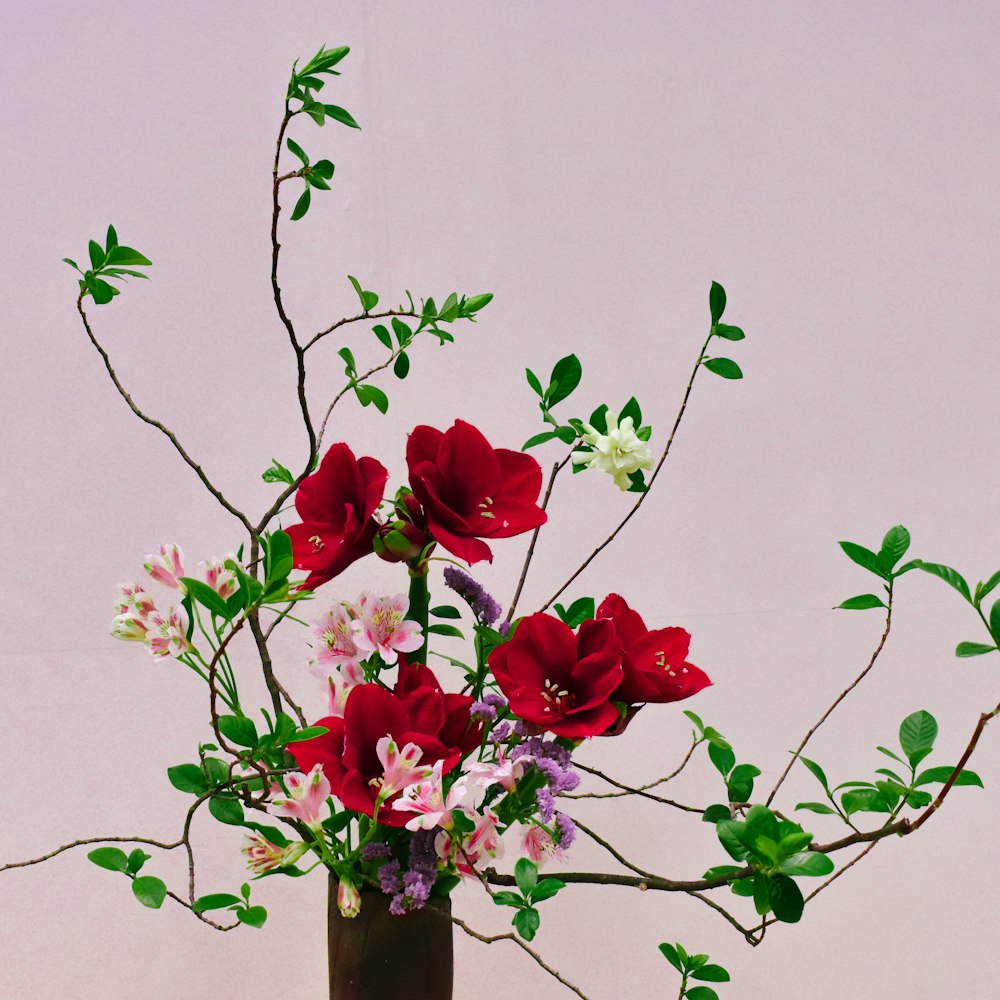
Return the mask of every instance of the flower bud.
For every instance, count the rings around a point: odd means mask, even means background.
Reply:
[[[412,562],[419,559],[424,549],[431,541],[426,531],[409,521],[399,520],[382,525],[376,533],[373,542],[374,551],[382,559],[389,562]]]
[[[361,906],[361,900],[359,892],[353,882],[342,876],[339,883],[337,898],[337,904],[342,917],[350,919],[358,916]]]

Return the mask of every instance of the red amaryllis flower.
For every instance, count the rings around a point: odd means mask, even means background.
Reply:
[[[613,700],[631,704],[672,702],[688,698],[711,684],[707,674],[686,660],[691,637],[687,631],[676,626],[649,631],[638,613],[630,608],[622,597],[613,593],[605,599],[597,610],[597,619],[612,621],[617,636],[624,675],[621,683],[612,696]]]
[[[408,439],[406,456],[411,488],[425,510],[429,529],[434,538],[449,551],[470,563],[492,559],[492,551],[482,539],[514,536],[546,523],[546,514],[537,504],[542,482],[541,468],[533,458],[516,451],[492,448],[480,431],[461,419],[445,432],[423,425],[415,428]]]
[[[472,699],[467,696],[444,694],[429,668],[401,665],[397,692],[391,692],[376,684],[362,684],[352,689],[347,699],[343,719],[332,717],[321,719],[315,724],[326,727],[330,732],[309,740],[291,744],[288,748],[300,769],[306,773],[320,763],[334,793],[347,808],[372,816],[374,812],[384,768],[377,754],[377,742],[388,734],[400,748],[412,742],[421,749],[420,763],[429,766],[443,760],[442,773],[447,773],[455,767],[463,754],[479,744],[482,726],[471,726],[469,712]],[[378,822],[388,826],[402,827],[412,816],[391,808],[392,795],[380,808]]]
[[[295,505],[303,523],[289,526],[286,530],[292,541],[295,568],[310,571],[304,586],[313,589],[338,575],[352,563],[372,551],[372,542],[377,526],[373,516],[381,501],[388,476],[387,470],[375,458],[365,457],[356,459],[348,445],[340,442],[330,447],[316,472],[302,481],[296,494]]]
[[[489,658],[489,665],[515,713],[527,722],[539,725],[558,736],[575,738],[599,735],[619,719],[618,709],[611,703],[611,697],[621,683],[623,674],[617,639],[612,622],[591,620],[583,623],[577,634],[561,621],[540,612],[522,620],[512,640],[494,649]]]

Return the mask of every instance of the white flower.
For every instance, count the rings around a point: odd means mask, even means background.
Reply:
[[[602,433],[589,424],[584,424],[585,433],[581,436],[583,442],[594,450],[573,452],[572,458],[573,464],[588,466],[612,475],[615,483],[621,490],[626,491],[632,486],[629,476],[641,469],[648,470],[653,468],[654,458],[647,442],[639,438],[635,430],[633,417],[627,415],[619,422],[617,414],[607,410],[606,418],[607,426],[606,433]]]

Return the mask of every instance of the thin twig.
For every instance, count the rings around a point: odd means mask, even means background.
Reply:
[[[642,492],[636,502],[624,518],[605,540],[598,546],[560,587],[555,593],[539,610],[543,611],[553,604],[573,582],[589,565],[600,552],[609,545],[637,512],[648,495],[666,460],[686,409],[696,375],[702,364],[709,343],[712,337],[711,332],[703,344],[687,385],[680,408],[662,454],[648,481],[646,491]]]
[[[506,624],[512,621],[526,578],[535,548],[541,525],[534,528],[515,592],[509,606],[505,620]],[[572,450],[562,461],[554,463],[541,506],[542,511],[546,510],[552,491],[556,476],[572,457]]]
[[[747,928],[741,924],[723,907],[702,893],[697,891],[692,891],[687,894],[699,900],[720,914],[735,928],[742,934],[749,944],[755,947],[760,943],[760,938],[754,936],[753,929]]]
[[[574,767],[585,772],[596,776],[617,788],[621,789],[620,795],[636,795],[646,799],[670,806],[686,812],[703,813],[705,808],[687,805],[649,792],[644,789],[668,780],[679,772],[680,768],[671,775],[650,784],[638,788],[626,785],[610,777],[598,770],[574,761]],[[577,799],[611,797],[597,793],[560,793],[561,798]],[[681,767],[691,758],[689,753]]]
[[[612,845],[580,821],[574,817],[570,817],[576,827],[603,848],[625,867],[631,870],[644,878],[652,877],[650,873],[638,867],[627,859]]]
[[[807,732],[771,791],[766,801],[766,805],[770,805],[789,772],[811,738],[844,699],[867,675],[873,667],[885,644],[891,629],[892,603],[892,580],[888,584],[887,607],[884,630],[878,643],[867,665],[854,681],[842,692],[824,713],[816,724]]]
[[[109,355],[94,335],[82,303],[82,294],[77,301],[77,307],[89,339],[100,355],[109,374],[117,390],[134,414],[145,423],[161,431],[171,443],[184,461],[196,474],[211,494],[220,504],[226,510],[239,520],[249,531],[253,530],[249,520],[245,514],[233,506],[209,479],[200,465],[192,458],[181,444],[174,432],[161,422],[149,416],[138,407],[120,380],[110,361]]]
[[[310,349],[316,342],[345,325],[357,322],[384,318],[397,317],[419,318],[419,314],[414,310],[386,310],[378,313],[365,312],[361,314],[339,320],[324,330],[317,333],[303,345],[303,351]]]

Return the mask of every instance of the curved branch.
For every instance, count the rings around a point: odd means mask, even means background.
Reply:
[[[680,408],[662,454],[648,482],[646,491],[640,494],[638,499],[624,518],[605,540],[595,549],[539,610],[543,611],[553,604],[574,581],[589,565],[616,537],[638,511],[652,487],[666,460],[686,409],[696,375],[702,364],[709,343],[712,337],[711,332],[703,344],[697,361],[693,369],[684,394]]]
[[[221,506],[240,521],[250,531],[254,530],[245,514],[233,506],[209,479],[199,464],[189,455],[173,432],[161,422],[149,416],[138,407],[118,377],[110,361],[109,355],[97,339],[92,330],[82,302],[83,296],[77,298],[77,307],[89,339],[102,358],[107,371],[119,393],[136,416],[145,423],[161,431],[172,444],[186,464],[192,468],[204,485]]]
[[[307,351],[318,341],[345,325],[361,321],[395,317],[419,318],[419,314],[414,310],[400,310],[387,310],[376,313],[365,312],[361,314],[339,320],[326,329],[317,333],[303,346],[302,350]]]
[[[678,773],[689,760],[694,748],[693,746],[679,768],[670,775],[644,786],[636,788],[624,784],[606,775],[600,771],[575,761],[573,763],[575,768],[598,777],[622,791],[618,793],[561,793],[560,798],[578,799],[614,797],[629,795],[636,795],[646,799],[670,806],[686,812],[703,813],[705,808],[691,806],[650,793],[646,789],[669,780]]]
[[[796,761],[811,738],[849,693],[856,688],[872,669],[885,644],[891,629],[892,603],[892,580],[888,584],[887,607],[884,631],[867,665],[854,681],[841,693],[825,712],[814,726],[807,732],[771,791],[765,804],[769,806]]]

